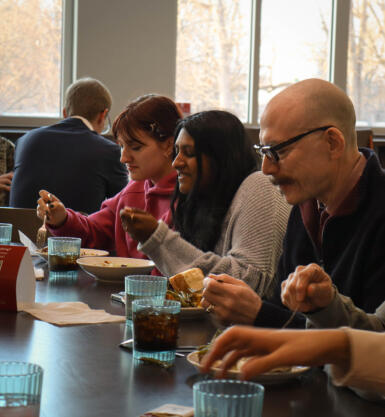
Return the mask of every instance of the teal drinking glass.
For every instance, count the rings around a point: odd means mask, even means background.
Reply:
[[[24,362],[0,362],[0,415],[8,416],[15,415],[19,416],[38,417],[40,410],[40,402],[43,378],[43,369],[39,366],[35,364]]]
[[[132,302],[137,299],[150,298],[158,302],[162,302],[165,298],[167,289],[168,278],[149,275],[130,275],[125,277],[125,298],[126,320],[127,324],[132,324]]]
[[[50,271],[71,271],[76,270],[78,267],[76,260],[80,257],[81,240],[80,238],[68,237],[48,237],[48,260]]]
[[[229,380],[224,379],[220,380],[207,380],[195,383],[193,386],[194,417],[261,417],[262,413],[264,394],[264,387],[258,383],[235,380]]]
[[[177,301],[165,300],[160,302],[153,299],[138,299],[133,301],[132,305],[133,327],[133,335],[134,343],[133,347],[134,359],[141,360],[155,360],[163,362],[168,366],[173,364],[175,359],[175,353],[177,345],[179,322],[181,303]]]
[[[6,223],[0,223],[0,244],[5,245],[9,245],[7,244],[11,243],[12,235],[12,224]]]

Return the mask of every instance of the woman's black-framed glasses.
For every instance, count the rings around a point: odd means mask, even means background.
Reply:
[[[256,152],[262,157],[267,156],[271,161],[275,162],[279,162],[279,156],[278,152],[284,148],[300,140],[306,136],[315,132],[320,131],[325,131],[334,126],[329,125],[327,126],[319,127],[289,139],[279,144],[274,146],[266,145],[254,145]]]

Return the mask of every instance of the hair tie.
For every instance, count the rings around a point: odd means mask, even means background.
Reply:
[[[150,124],[150,128],[151,132],[156,134],[158,137],[162,138],[167,136],[166,134],[162,132],[159,126],[156,122],[154,122]]]

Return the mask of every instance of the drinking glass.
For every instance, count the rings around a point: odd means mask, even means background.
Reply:
[[[133,332],[134,346],[133,344],[134,359],[147,360],[157,360],[172,366],[175,359],[175,353],[177,345],[179,321],[181,303],[177,301],[163,300],[161,302],[151,299],[138,299],[133,301],[132,305],[133,325]]]
[[[40,403],[43,375],[43,369],[36,364],[24,362],[0,362],[0,416],[39,417],[40,407]]]
[[[166,295],[168,278],[164,277],[145,275],[130,275],[125,277],[125,300],[126,322],[128,324],[132,324],[132,304],[133,300],[146,298],[150,298],[160,302],[164,300]]]
[[[72,237],[48,237],[48,260],[50,271],[71,271],[75,270],[79,267],[76,262],[80,255],[81,239]]]
[[[0,244],[6,245],[10,243],[12,238],[12,224],[6,223],[0,223]]]
[[[261,417],[262,413],[264,394],[264,387],[258,383],[235,380],[229,380],[224,379],[220,380],[207,380],[198,382],[193,385],[194,417]]]

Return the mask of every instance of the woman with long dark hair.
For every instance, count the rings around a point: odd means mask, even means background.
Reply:
[[[175,134],[176,139],[175,146],[176,156],[172,165],[178,171],[178,181],[171,204],[173,231],[164,223],[158,221],[143,211],[132,208],[126,208],[121,212],[123,227],[141,244],[137,247],[154,261],[161,272],[166,275],[172,275],[192,267],[200,267],[206,275],[210,273],[226,273],[236,278],[242,279],[261,294],[267,293],[275,273],[290,208],[277,190],[261,172],[257,171],[258,163],[252,144],[246,136],[244,127],[237,117],[225,111],[205,111],[188,117],[179,122]]]
[[[113,134],[122,148],[121,157],[121,162],[126,164],[130,177],[130,181],[126,187],[114,197],[103,202],[100,211],[87,216],[66,208],[58,198],[44,190],[40,191],[37,212],[39,217],[43,218],[47,214],[47,225],[52,235],[82,237],[82,247],[106,249],[110,251],[115,251],[117,256],[126,257],[145,258],[145,255],[137,250],[137,243],[123,230],[119,213],[122,208],[128,205],[148,211],[156,219],[166,219],[169,209],[170,201],[176,182],[176,173],[172,166],[174,143],[174,133],[177,123],[181,119],[182,115],[176,104],[169,98],[153,94],[149,94],[138,98],[132,102],[118,115],[113,124]]]

